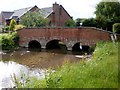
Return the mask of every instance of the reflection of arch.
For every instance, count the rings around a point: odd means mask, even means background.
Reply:
[[[59,40],[57,39],[52,39],[54,40],[49,40],[51,41],[47,42],[46,47],[46,49],[66,49],[67,51],[67,48],[65,44]]]
[[[41,44],[36,40],[33,40],[28,43],[28,48],[41,48]]]

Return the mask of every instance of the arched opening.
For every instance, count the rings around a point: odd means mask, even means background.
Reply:
[[[85,52],[89,52],[89,49],[90,47],[86,45],[82,45],[82,51]]]
[[[76,43],[72,48],[73,54],[82,54],[89,53],[90,46],[89,48],[89,46],[80,44],[80,42]]]
[[[64,52],[67,51],[67,48],[65,44],[59,40],[52,40],[48,42],[46,46],[47,51],[48,50],[51,50],[57,52],[62,52],[60,51]]]
[[[28,47],[30,49],[39,49],[40,51],[41,47],[41,46],[39,42],[35,40],[33,40],[29,42]]]
[[[82,51],[82,48],[80,47],[80,43],[76,43],[72,48],[72,51]]]

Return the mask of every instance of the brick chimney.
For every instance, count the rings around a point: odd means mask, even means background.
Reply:
[[[57,12],[55,11],[59,10],[59,3],[58,5],[56,1],[53,5],[53,12]]]
[[[60,9],[60,5],[59,4],[58,5],[56,1],[53,5],[53,9],[54,17],[55,26],[59,26],[60,24],[60,14],[59,13]]]

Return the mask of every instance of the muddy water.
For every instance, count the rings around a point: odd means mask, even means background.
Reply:
[[[71,62],[75,62],[80,61],[80,59],[75,57],[75,55],[71,54],[67,54],[67,52],[65,53],[61,51],[56,50],[42,51],[35,51],[37,50],[30,51],[26,49],[25,51],[25,49],[21,49],[21,50],[16,51],[5,54],[2,55],[2,60],[5,61],[13,61],[18,63],[29,67],[30,68],[50,68],[48,67],[57,68],[55,67],[60,66],[67,61]]]
[[[47,51],[41,50],[43,51],[38,51],[34,50],[32,51],[25,49],[21,49],[11,52],[7,53],[3,53],[2,55],[2,59],[0,61],[0,88],[13,87],[14,85],[13,80],[12,82],[12,77],[10,77],[14,75],[14,74],[18,77],[19,77],[21,73],[21,69],[27,76],[29,72],[29,76],[30,75],[41,77],[44,77],[44,69],[52,68],[54,69],[58,67],[59,66],[60,66],[66,62],[70,62],[75,63],[80,61],[82,59],[75,57],[77,55],[69,54],[67,53],[69,52],[62,52],[59,50],[51,50]]]

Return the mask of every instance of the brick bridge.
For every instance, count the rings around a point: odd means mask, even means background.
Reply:
[[[107,41],[111,40],[110,33],[97,28],[87,27],[71,28],[64,28],[57,27],[53,28],[26,28],[19,30],[18,29],[18,34],[20,38],[19,45],[23,47],[29,47],[30,43],[30,42],[35,41],[39,42],[39,43],[41,46],[41,48],[46,48],[46,45],[51,41],[58,40],[65,44],[67,49],[68,50],[72,50],[72,47],[76,44],[78,43],[82,45],[88,46],[92,46],[96,44],[97,42],[102,41]]]

